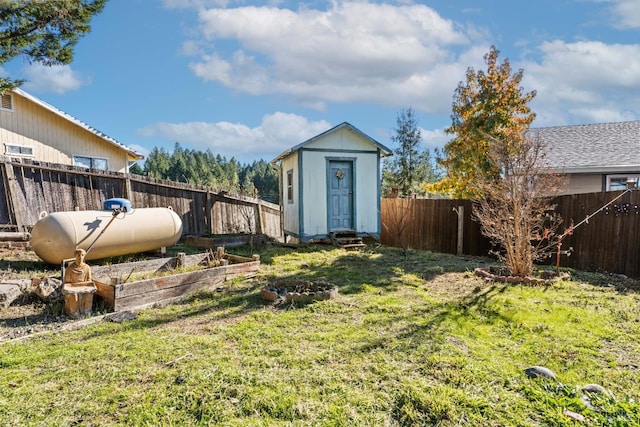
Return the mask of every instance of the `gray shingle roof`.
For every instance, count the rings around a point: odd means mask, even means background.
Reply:
[[[566,173],[591,172],[619,172],[640,171],[640,121],[629,121],[625,122],[592,124],[537,128],[533,128],[527,133],[530,138],[539,137],[546,146],[549,154],[547,160],[557,171]]]

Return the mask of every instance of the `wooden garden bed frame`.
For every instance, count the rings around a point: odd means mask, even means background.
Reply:
[[[155,260],[96,267],[92,268],[92,276],[97,288],[96,295],[101,297],[109,309],[116,312],[127,310],[140,309],[159,304],[166,304],[178,301],[198,291],[205,290],[214,290],[226,281],[241,276],[245,278],[251,278],[257,275],[260,264],[259,256],[255,255],[250,258],[224,253],[221,260],[227,264],[213,267],[203,267],[202,269],[130,282],[125,281],[133,273],[149,273],[167,271],[180,265],[187,267],[205,263],[211,258],[211,254],[205,253],[187,256],[182,255],[172,258],[164,258]]]

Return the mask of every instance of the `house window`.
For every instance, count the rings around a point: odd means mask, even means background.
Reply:
[[[15,110],[13,108],[12,96],[9,94],[5,94],[0,96],[0,110],[11,111]]]
[[[31,147],[19,145],[13,145],[5,144],[5,154],[9,156],[20,156],[24,157],[33,156],[33,148]]]
[[[288,172],[287,170],[287,200],[289,203],[293,203],[293,170],[289,170]]]
[[[628,174],[626,175],[607,175],[606,191],[616,191],[623,190],[627,189],[627,181],[631,179],[636,181],[636,187],[640,178],[640,174]]]
[[[108,163],[107,159],[101,158],[96,158],[84,156],[73,156],[73,162],[74,166],[82,167],[92,169],[104,170],[108,170]]]

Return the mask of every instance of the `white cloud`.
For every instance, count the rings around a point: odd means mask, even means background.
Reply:
[[[138,130],[139,135],[146,137],[159,137],[169,141],[177,141],[184,147],[188,146],[203,151],[210,149],[213,153],[222,155],[228,158],[234,157],[242,161],[249,158],[270,160],[285,150],[329,129],[331,125],[325,121],[311,122],[307,119],[299,115],[278,112],[264,116],[260,125],[252,128],[243,124],[224,122],[199,122],[171,123],[163,122],[155,123]]]
[[[429,130],[420,128],[423,143],[426,148],[432,151],[436,148],[442,149],[447,142],[453,137],[445,133],[443,129],[439,129]]]
[[[610,9],[616,22],[616,26],[623,29],[627,29],[640,28],[640,2],[637,0],[607,0],[611,4]]]
[[[607,44],[595,41],[570,43],[557,40],[539,45],[540,61],[530,61],[520,64],[525,71],[524,85],[528,90],[535,89],[538,94],[532,105],[535,111],[543,111],[536,121],[536,125],[554,125],[569,122],[603,122],[635,119],[640,113],[640,106],[637,101],[640,97],[640,45]]]
[[[23,87],[29,91],[61,94],[79,89],[82,86],[90,83],[90,79],[83,77],[79,72],[72,70],[69,65],[49,66],[45,66],[39,63],[34,63],[24,69],[24,74],[26,82]]]
[[[289,95],[304,105],[322,108],[326,102],[371,102],[394,106],[413,105],[426,112],[446,112],[450,107],[451,96],[469,63],[452,53],[452,47],[469,45],[466,35],[432,9],[423,5],[395,5],[360,2],[335,2],[329,10],[300,9],[296,11],[271,7],[244,7],[225,9],[200,9],[201,46],[208,52],[199,55],[191,64],[192,71],[204,80],[215,82],[242,92],[256,95],[278,93]],[[488,48],[488,44],[478,51],[475,47],[471,51],[477,63]],[[199,52],[190,43],[189,52]]]

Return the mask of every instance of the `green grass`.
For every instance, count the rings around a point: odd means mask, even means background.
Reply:
[[[544,287],[486,283],[472,274],[486,260],[412,251],[405,257],[400,250],[375,246],[356,253],[328,247],[290,248],[266,247],[261,250],[261,276],[251,281],[234,281],[222,293],[202,293],[184,303],[140,312],[137,319],[119,324],[103,322],[73,332],[53,333],[0,346],[0,418],[4,425],[90,425],[367,426],[470,426],[574,426],[576,421],[564,414],[565,409],[584,416],[591,425],[640,426],[640,293],[626,290],[615,278],[574,272],[575,279]],[[273,279],[329,280],[339,286],[339,298],[315,303],[271,305],[260,300],[259,289]],[[596,396],[584,403],[578,388],[589,383],[598,383],[614,393],[614,398]],[[559,381],[527,378],[522,370],[531,365],[543,365],[555,371]]]

